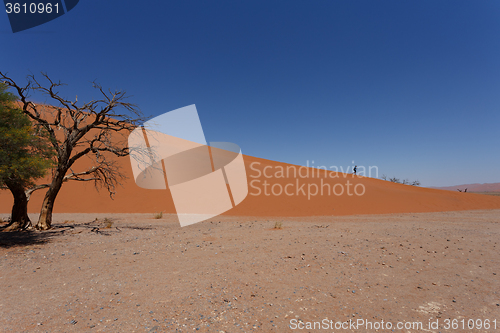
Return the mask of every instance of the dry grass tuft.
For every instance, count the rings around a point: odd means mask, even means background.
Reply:
[[[161,219],[163,216],[163,212],[158,212],[160,213],[156,213],[154,216],[154,219]]]
[[[106,217],[103,222],[105,223],[105,227],[103,228],[107,229],[111,228],[113,224],[113,221],[110,219]]]
[[[274,227],[274,229],[282,229],[282,221],[276,221]]]

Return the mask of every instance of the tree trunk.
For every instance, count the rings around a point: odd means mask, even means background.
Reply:
[[[11,192],[14,198],[14,202],[11,213],[11,223],[3,231],[10,231],[25,230],[32,227],[31,222],[28,216],[27,210],[28,200],[24,188],[20,183],[16,182],[7,181],[5,183]]]
[[[57,171],[48,190],[45,195],[42,205],[40,214],[38,222],[35,227],[39,230],[47,230],[51,228],[52,220],[52,215],[54,203],[58,193],[63,183],[64,176],[66,172]]]

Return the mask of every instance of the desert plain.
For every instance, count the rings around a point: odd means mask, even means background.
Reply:
[[[3,332],[326,332],[345,332],[393,331],[384,329],[370,330],[363,326],[340,329],[299,329],[299,325],[326,320],[333,323],[363,320],[372,323],[422,323],[422,328],[395,330],[403,332],[496,331],[492,329],[461,330],[443,329],[447,319],[500,321],[500,258],[500,210],[476,210],[455,212],[309,217],[242,217],[222,216],[181,229],[174,215],[165,215],[159,220],[151,214],[88,214],[60,213],[55,215],[53,230],[41,233],[0,233],[1,328]],[[438,320],[440,329],[431,329],[427,325]]]

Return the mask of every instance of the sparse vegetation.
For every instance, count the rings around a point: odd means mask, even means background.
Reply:
[[[407,185],[417,186],[421,185],[420,181],[418,180],[413,181],[411,182],[407,179],[401,180],[398,178],[394,177],[387,179],[387,177],[386,175],[382,175],[381,178],[383,180],[387,181],[387,180],[391,182],[396,183]]]
[[[282,221],[276,221],[274,225],[274,229],[282,229]]]
[[[156,213],[154,216],[155,219],[161,219],[163,216],[163,212],[158,212],[160,213]]]

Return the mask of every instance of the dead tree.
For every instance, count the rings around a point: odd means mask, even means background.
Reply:
[[[64,182],[69,181],[93,181],[97,187],[104,187],[112,196],[124,177],[114,159],[118,157],[128,156],[130,152],[127,142],[128,134],[145,120],[137,106],[126,101],[128,97],[124,91],[117,91],[105,90],[99,85],[94,82],[93,86],[99,95],[99,99],[83,103],[78,102],[76,97],[74,101],[61,97],[58,89],[63,83],[53,81],[47,74],[41,73],[43,83],[33,75],[27,76],[27,84],[23,86],[19,85],[4,73],[0,71],[0,77],[6,85],[12,87],[16,91],[20,101],[22,110],[36,123],[46,130],[51,144],[56,152],[56,162],[52,172],[52,178],[50,183],[36,186],[27,191],[28,199],[33,191],[43,188],[47,189],[42,205],[38,222],[35,227],[41,230],[51,229],[53,207],[57,196]],[[50,105],[37,105],[29,100],[31,92],[42,93],[50,98]],[[81,171],[73,171],[72,167],[79,167],[74,163],[85,157],[91,159],[91,166]]]

